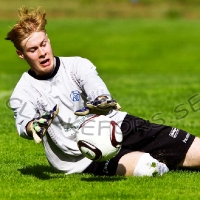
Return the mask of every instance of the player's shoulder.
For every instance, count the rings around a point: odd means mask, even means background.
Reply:
[[[69,57],[59,57],[62,62],[70,64],[68,63],[78,64],[76,65],[81,64],[85,64],[89,63],[92,64],[92,63],[89,59],[79,56],[73,56]]]
[[[31,82],[31,78],[33,78],[29,75],[28,71],[26,72],[24,72],[21,76],[21,77],[18,82],[18,84],[25,85],[23,84],[28,85],[30,85],[27,83]]]
[[[29,84],[30,86],[30,77],[29,79],[30,75],[29,77],[28,72],[24,72],[21,76],[14,89],[13,92],[16,91],[23,90],[27,90],[27,92],[30,88]]]

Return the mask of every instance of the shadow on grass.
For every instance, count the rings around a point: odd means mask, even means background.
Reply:
[[[196,169],[186,168],[182,168],[174,167],[176,168],[172,168],[171,171],[182,172],[190,172],[190,173],[194,172],[194,173],[198,172],[199,174],[200,170],[200,169]]]
[[[21,172],[21,174],[30,176],[34,176],[38,178],[39,179],[46,180],[55,178],[59,178],[59,174],[63,176],[63,173],[60,173],[52,168],[51,166],[41,165],[36,165],[34,166],[27,166],[21,169],[19,169],[17,170]]]
[[[97,176],[95,177],[81,178],[82,181],[91,182],[110,182],[119,181],[126,180],[126,178],[124,177],[118,177],[112,176],[108,177],[102,176]]]
[[[42,165],[35,165],[33,166],[27,166],[23,168],[17,170],[21,172],[21,174],[29,176],[33,176],[37,178],[42,180],[46,180],[58,178],[62,178],[66,176],[65,174],[58,171],[54,169],[50,166]],[[126,180],[126,178],[125,177],[109,176],[95,176],[91,174],[87,174],[90,176],[93,176],[91,177],[82,177],[81,180],[87,182],[109,182]]]

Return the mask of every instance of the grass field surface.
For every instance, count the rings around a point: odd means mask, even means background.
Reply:
[[[200,61],[199,53],[200,49],[200,24],[198,20],[175,19],[177,20],[162,19],[158,20],[146,19],[73,19],[69,20],[61,19],[57,20],[49,19],[47,29],[56,56],[79,56],[88,58],[95,64],[100,75],[106,83],[113,96],[121,104],[122,109],[134,115],[139,116],[154,122],[167,124],[187,130],[191,133],[200,136],[200,92],[199,79],[200,69],[199,65]],[[126,199],[159,199],[164,200],[191,199],[198,199],[200,195],[199,185],[200,181],[200,172],[194,171],[172,171],[161,177],[145,177],[141,178],[135,177],[97,177],[90,175],[75,174],[67,176],[56,172],[49,165],[45,157],[42,145],[37,145],[33,142],[20,138],[17,134],[14,123],[13,114],[9,108],[8,99],[21,74],[28,69],[27,64],[18,58],[12,44],[3,39],[16,20],[1,20],[0,37],[1,35],[0,58],[0,122],[0,200],[41,199],[68,199],[72,200],[79,199],[97,199],[106,200],[113,199],[117,200]]]

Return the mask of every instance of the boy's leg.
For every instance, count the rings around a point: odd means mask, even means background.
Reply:
[[[184,159],[179,163],[178,163],[177,167],[189,168],[194,169],[200,169],[200,138],[196,137],[195,138],[193,142],[187,152]]]
[[[158,160],[159,162],[164,163],[170,168],[173,168],[179,165],[180,166],[200,166],[200,158],[198,159],[198,155],[192,155],[195,151],[195,154],[199,153],[200,147],[200,142],[198,138],[194,143],[195,136],[183,130],[174,127],[163,125],[155,124],[143,119],[139,118],[129,115],[127,115],[124,120],[121,127],[124,136],[122,145],[124,149],[129,149],[133,151],[137,151],[149,153],[152,157]],[[187,151],[188,153],[187,157],[186,157]],[[198,161],[198,163],[193,163]]]
[[[170,170],[168,168],[164,163],[162,163],[150,156],[150,154],[136,151],[135,152],[131,152],[121,157],[118,163],[118,166],[116,171],[116,175],[131,176],[153,176],[157,174],[162,175]]]
[[[140,157],[145,153],[141,152],[135,151],[137,152],[131,152],[122,156],[118,163],[117,172],[116,170],[116,175],[129,175],[127,176],[133,175],[133,171],[135,170],[135,166],[136,166],[140,158]]]

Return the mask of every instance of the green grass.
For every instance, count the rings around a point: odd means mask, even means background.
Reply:
[[[200,39],[200,21],[178,20],[122,20],[118,19],[108,20],[56,20],[50,19],[47,28],[55,54],[59,56],[80,56],[88,58],[96,65],[100,75],[106,83],[112,94],[118,101],[123,109],[134,115],[143,117],[152,121],[169,124],[186,130],[200,136],[200,125],[199,118],[200,100],[199,79],[200,69],[199,65]],[[17,137],[12,113],[6,103],[22,72],[28,69],[26,63],[18,58],[11,43],[1,40],[0,51],[0,111],[0,196],[0,200],[19,199],[91,199],[129,199],[198,199],[199,193],[200,173],[189,171],[172,171],[161,177],[148,178],[128,177],[99,177],[78,174],[66,176],[53,170],[46,161],[42,145],[37,145],[33,142]],[[0,21],[1,26],[0,35],[3,39],[8,31],[8,26],[12,26],[15,21]],[[188,112],[177,112],[173,111],[180,106]],[[191,102],[196,103],[193,108]]]
[[[168,18],[174,19],[179,18],[196,19],[200,19],[200,15],[199,12],[200,8],[200,4],[199,0],[134,0],[115,0],[73,0],[48,0],[48,4],[43,0],[25,1],[27,0],[12,0],[8,2],[7,0],[0,0],[0,19],[16,19],[17,13],[16,14],[17,9],[23,5],[30,7],[36,7],[41,6],[47,13],[48,18],[63,18],[67,19],[72,18],[99,18],[107,18],[111,19],[118,18],[155,18],[159,19]]]

